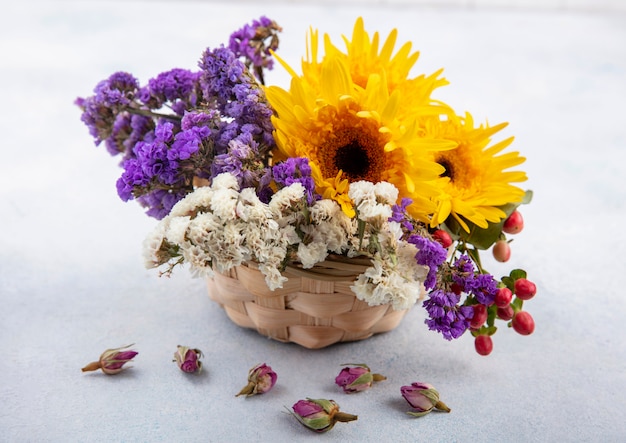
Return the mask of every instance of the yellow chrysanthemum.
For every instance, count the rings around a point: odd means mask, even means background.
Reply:
[[[506,122],[492,127],[484,126],[474,127],[473,117],[468,112],[464,118],[452,117],[447,121],[433,120],[427,127],[427,131],[434,136],[454,141],[459,144],[455,149],[434,154],[434,160],[444,167],[445,171],[437,182],[442,192],[436,199],[437,208],[431,221],[433,227],[444,222],[450,215],[469,233],[469,228],[466,220],[482,228],[487,228],[489,222],[497,223],[507,215],[497,206],[521,201],[525,193],[522,189],[512,184],[527,180],[526,173],[507,170],[522,163],[526,160],[516,152],[500,153],[512,143],[513,137],[508,138],[489,147],[493,135],[508,125]]]
[[[273,121],[276,141],[280,151],[276,157],[307,157],[311,165],[318,192],[325,198],[331,198],[339,202],[347,215],[354,216],[354,210],[347,195],[350,182],[364,180],[373,182],[388,181],[398,188],[402,197],[411,197],[414,202],[409,208],[415,217],[427,221],[436,208],[436,197],[440,191],[435,182],[445,169],[434,160],[435,153],[456,147],[456,142],[429,137],[424,130],[421,119],[441,112],[438,104],[431,103],[429,96],[433,88],[441,84],[435,77],[411,79],[405,78],[417,57],[409,54],[410,44],[405,45],[395,56],[391,56],[395,42],[395,30],[390,36],[379,53],[377,33],[371,40],[358,19],[351,42],[347,40],[348,54],[342,53],[325,37],[325,57],[319,62],[317,51],[317,31],[311,31],[310,56],[303,64],[303,75],[299,76],[281,59],[276,57],[292,76],[289,92],[275,85],[266,89],[267,98],[276,112]]]

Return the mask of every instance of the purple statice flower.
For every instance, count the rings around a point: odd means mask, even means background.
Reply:
[[[392,209],[392,215],[388,221],[400,223],[402,225],[403,229],[409,232],[413,231],[414,227],[409,218],[406,209],[413,201],[413,200],[407,197],[403,197],[401,201],[400,205],[393,205],[391,209]]]
[[[455,262],[451,269],[453,282],[457,284],[461,291],[473,295],[479,303],[488,306],[493,303],[497,290],[497,282],[491,274],[486,274],[475,272],[474,264],[468,255],[462,254]]]
[[[413,244],[417,247],[418,251],[415,257],[417,263],[429,267],[429,271],[424,283],[425,289],[428,290],[434,288],[437,282],[437,272],[442,263],[446,260],[447,252],[439,243],[416,234],[413,234],[407,240],[408,242]]]
[[[149,109],[156,109],[160,108],[166,104],[178,115],[183,115],[186,110],[196,107],[201,100],[201,96],[199,80],[202,74],[201,72],[192,72],[185,69],[176,68],[169,71],[163,72],[156,77],[149,80],[147,85],[140,89],[138,93],[138,97]]]
[[[211,172],[211,176],[215,177],[220,174],[225,172],[229,173],[237,178],[240,188],[253,187],[258,193],[263,189],[268,187],[270,179],[268,175],[268,169],[264,164],[259,154],[259,144],[253,139],[253,135],[249,132],[243,132],[229,142],[228,151],[227,153],[217,155],[212,163]]]
[[[90,133],[94,138],[95,144],[98,145],[104,140],[111,136],[119,113],[124,112],[125,108],[130,105],[136,94],[138,87],[138,81],[130,74],[123,72],[116,72],[106,79],[98,83],[94,90],[94,95],[86,98],[77,98],[75,102],[82,110],[81,120],[88,128]],[[109,147],[109,152],[115,154],[123,152],[113,147]]]
[[[161,218],[168,213],[172,206],[192,189],[192,184],[194,176],[200,176],[206,163],[210,161],[205,154],[205,145],[210,144],[211,130],[208,126],[188,126],[187,129],[176,132],[177,126],[167,120],[159,123],[154,132],[154,140],[149,142],[141,141],[134,146],[134,157],[126,160],[123,164],[124,171],[117,182],[118,195],[125,201],[135,198],[144,206],[149,208],[148,215]]]
[[[459,305],[460,296],[454,292],[437,289],[429,293],[429,298],[424,301],[423,305],[428,313],[430,318],[425,321],[429,329],[442,333],[443,337],[448,340],[459,338],[470,326],[470,321],[473,315],[473,308],[470,306],[465,306]]]
[[[234,53],[237,58],[243,58],[246,66],[250,69],[254,71],[258,78],[263,84],[263,69],[271,70],[273,66],[273,61],[271,58],[271,51],[275,51],[278,47],[278,38],[277,33],[282,30],[276,22],[262,15],[259,20],[253,20],[252,24],[248,24],[231,34],[229,41],[229,49]]]
[[[156,189],[137,198],[137,201],[144,207],[149,208],[146,212],[147,215],[159,220],[168,215],[175,204],[186,196],[189,191],[184,189],[173,190],[171,189]]]
[[[219,133],[215,138],[215,155],[226,153],[230,142],[243,132],[251,133],[260,146],[261,157],[275,145],[272,133],[273,129],[271,122],[272,111],[261,88],[247,70],[243,63],[237,59],[232,51],[227,48],[221,47],[214,50],[207,49],[204,53],[199,65],[203,73],[201,79],[202,94],[206,100],[215,105],[224,120],[228,122],[219,128]]]
[[[95,100],[105,106],[113,108],[120,106],[125,106],[130,104],[134,97],[139,86],[137,79],[129,73],[123,72],[116,72],[107,79],[100,82],[94,90],[95,94]]]
[[[307,199],[307,203],[309,206],[322,197],[315,192],[315,183],[312,177],[312,171],[307,158],[303,157],[297,158],[290,158],[273,166],[272,171],[274,181],[281,187],[287,187],[294,183],[300,183],[304,187]]]

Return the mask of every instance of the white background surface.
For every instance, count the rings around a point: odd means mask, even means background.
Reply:
[[[243,3],[239,2],[4,2],[0,8],[0,96],[3,102],[0,123],[0,442],[42,441],[347,441],[624,441],[626,437],[626,381],[624,265],[626,210],[626,118],[626,20],[624,2],[536,1],[451,1],[433,8],[426,2],[344,2]],[[363,15],[368,31],[399,29],[399,41],[411,40],[422,53],[415,69],[428,74],[441,67],[451,83],[436,96],[482,120],[511,122],[506,135],[516,135],[515,146],[527,156],[528,187],[536,191],[532,205],[523,208],[527,228],[513,243],[513,259],[506,265],[488,264],[497,276],[523,266],[538,285],[539,295],[527,305],[538,325],[533,336],[521,337],[504,327],[496,334],[494,354],[486,358],[476,355],[470,335],[450,343],[426,329],[423,308],[415,307],[396,330],[364,341],[313,351],[269,340],[231,324],[222,310],[208,299],[202,281],[192,279],[183,268],[168,280],[142,268],[141,241],[154,224],[136,204],[119,201],[114,184],[121,171],[103,147],[95,148],[72,100],[90,94],[96,83],[118,69],[131,72],[143,82],[162,71],[175,67],[194,69],[204,48],[226,42],[231,32],[264,13],[283,25],[281,55],[296,68],[304,51],[304,36],[309,24],[337,38],[350,33],[356,16]],[[336,399],[344,411],[360,415],[358,422],[339,424],[329,434],[317,435],[301,427],[284,409],[304,397]],[[414,381],[434,383],[453,412],[411,419],[398,388]],[[389,378],[363,394],[346,396],[332,383],[343,362],[364,362]],[[139,353],[131,369],[115,377],[79,371],[105,349],[131,343]],[[265,361],[278,372],[278,384],[269,394],[247,399],[233,397],[244,384],[248,368]],[[204,350],[206,372],[196,377],[184,374],[170,361],[178,343]],[[287,86],[287,75],[278,69],[269,74],[267,83]]]

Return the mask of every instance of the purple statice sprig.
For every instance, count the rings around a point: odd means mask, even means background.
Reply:
[[[134,199],[148,209],[146,214],[160,219],[169,213],[174,204],[193,191],[196,178],[209,180],[224,170],[239,171],[240,186],[255,186],[260,193],[269,189],[270,176],[267,164],[270,151],[275,145],[271,120],[273,114],[261,86],[245,65],[252,63],[258,75],[265,69],[271,68],[270,52],[277,48],[278,40],[274,35],[281,29],[272,21],[264,17],[239,31],[239,43],[264,49],[258,54],[242,47],[234,51],[228,48],[206,49],[199,63],[199,72],[176,68],[160,73],[142,86],[134,76],[125,72],[117,72],[97,85],[92,96],[77,99],[75,103],[82,109],[81,119],[89,129],[97,146],[103,142],[112,155],[121,154],[123,172],[117,183],[118,195],[125,201]]]
[[[322,197],[315,192],[315,184],[308,158],[302,157],[293,157],[279,163],[272,167],[272,177],[279,188],[287,187],[295,183],[300,183],[304,188],[308,206],[310,206]]]
[[[430,318],[425,321],[430,330],[436,331],[441,333],[445,339],[450,340],[458,338],[469,328],[471,319],[473,315],[473,308],[470,306],[460,305],[460,295],[450,290],[436,289],[429,293],[428,299],[424,301],[423,305],[429,315]]]
[[[400,223],[405,233],[409,233],[413,231],[415,227],[415,221],[408,215],[407,211],[407,207],[412,204],[413,200],[407,197],[402,197],[400,204],[396,204],[392,206],[392,215],[389,219],[390,222],[395,222]]]
[[[474,297],[478,303],[488,306],[493,303],[498,289],[498,283],[491,274],[474,271],[476,270],[474,264],[469,255],[463,254],[455,260],[451,276],[452,280],[462,292],[469,294]]]
[[[232,33],[229,40],[229,49],[234,53],[237,58],[242,59],[244,63],[255,75],[262,85],[264,83],[264,69],[272,70],[273,66],[273,60],[271,57],[271,52],[277,50],[279,43],[278,34],[283,29],[274,21],[262,15],[258,20],[253,20],[252,23],[244,25],[242,28]]]
[[[497,282],[491,274],[476,271],[475,265],[469,255],[462,254],[451,263],[447,262],[442,263],[439,269],[435,289],[429,293],[428,298],[423,304],[430,318],[425,321],[429,329],[440,332],[448,340],[455,339],[461,336],[470,326],[470,322],[474,314],[472,304],[477,303],[488,306],[493,304],[497,290]],[[461,293],[466,294],[465,300],[461,300]]]
[[[437,242],[422,235],[414,234],[407,237],[407,242],[413,244],[417,247],[418,251],[415,256],[417,264],[427,266],[429,270],[427,277],[424,282],[425,289],[428,290],[433,289],[437,283],[437,279],[440,267],[445,261],[447,257],[447,251]]]

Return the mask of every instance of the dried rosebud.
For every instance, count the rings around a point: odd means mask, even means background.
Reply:
[[[342,388],[345,393],[352,393],[364,391],[370,388],[374,384],[372,382],[386,380],[386,377],[380,374],[373,374],[368,366],[364,364],[346,364],[335,379],[335,383]]]
[[[439,400],[439,393],[433,386],[427,383],[414,382],[409,386],[401,386],[401,393],[405,400],[418,412],[406,412],[410,415],[418,417],[428,414],[434,409],[436,409],[447,412],[450,412],[450,408]]]
[[[292,415],[301,423],[306,427],[316,432],[320,433],[328,431],[338,422],[347,422],[357,420],[358,416],[345,413],[339,411],[339,406],[334,400],[318,399],[312,399],[308,398],[305,400],[300,400],[292,406],[293,411]]]
[[[200,359],[203,355],[202,351],[198,349],[191,348],[184,346],[178,345],[176,353],[174,355],[174,360],[182,371],[188,373],[200,372],[202,368],[202,363]]]
[[[246,395],[247,396],[252,396],[258,394],[263,394],[272,389],[276,382],[277,378],[277,374],[273,371],[271,367],[264,364],[259,364],[249,370],[248,377],[248,383],[236,396]]]
[[[130,345],[104,351],[97,362],[93,362],[82,368],[82,372],[92,371],[100,369],[105,373],[109,375],[117,374],[123,370],[123,366],[134,358],[139,353],[131,350],[123,350],[132,346],[133,344]]]

